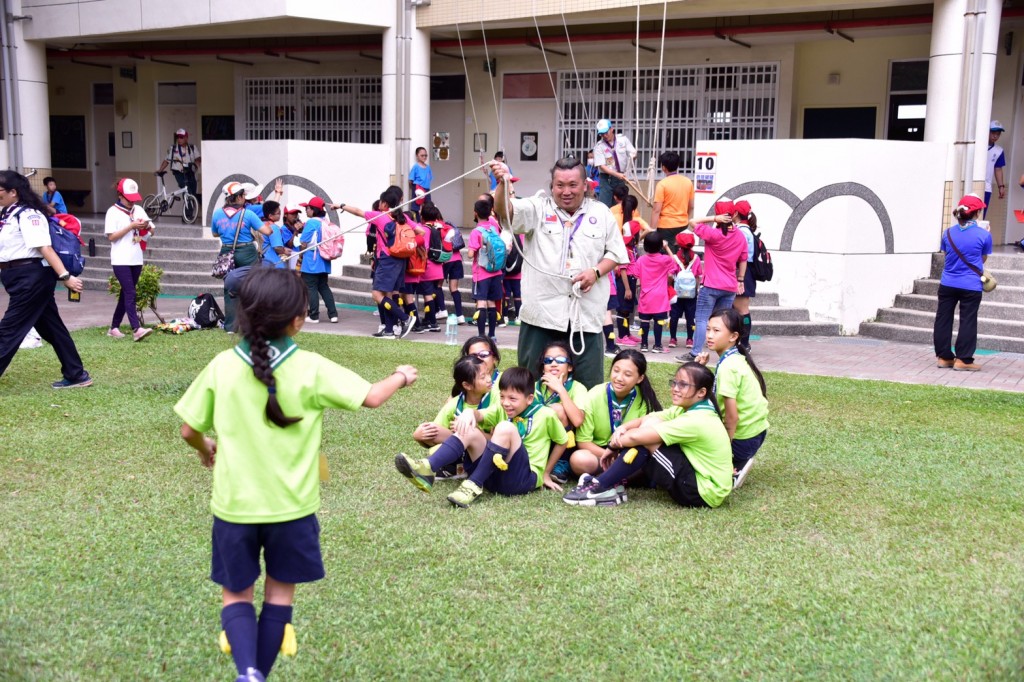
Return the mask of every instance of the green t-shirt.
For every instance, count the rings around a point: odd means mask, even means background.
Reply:
[[[679,445],[695,470],[698,492],[703,500],[711,507],[719,507],[732,490],[732,450],[728,434],[719,416],[708,402],[704,401],[686,410],[680,407],[674,407],[654,414],[663,420],[654,427],[665,445]]]
[[[612,434],[608,402],[607,387],[610,385],[606,382],[598,385],[588,391],[586,398],[581,402],[576,403],[584,413],[584,418],[583,422],[576,432],[576,443],[591,442],[600,447],[607,447]],[[645,416],[648,412],[648,407],[641,399],[639,392],[623,416],[622,423],[626,423],[634,419]]]
[[[543,406],[536,406],[536,410],[528,417],[524,417],[525,423],[521,425],[521,432],[525,430],[522,440],[530,461],[530,466],[537,478],[536,487],[540,488],[543,483],[543,473],[548,461],[552,444],[565,444],[568,440],[567,433],[553,409]],[[502,421],[508,420],[504,411],[497,403],[485,411],[479,424],[480,429],[491,431]],[[535,406],[531,405],[524,414],[530,414]]]
[[[720,361],[715,369],[716,375],[716,397],[724,411],[723,398],[734,398],[737,404],[738,419],[734,439],[743,440],[754,437],[769,428],[768,418],[768,403],[761,391],[760,385],[745,357],[737,352]]]
[[[463,403],[460,410],[459,406],[461,395],[449,399],[438,413],[432,423],[447,429],[451,430],[453,420],[460,414],[462,410],[474,410],[479,409],[478,405]],[[485,400],[482,402],[487,402],[487,397],[497,405],[497,399],[492,397],[493,391],[493,387],[491,392],[485,395]],[[428,453],[432,455],[439,449],[440,445],[434,445],[428,449]]]
[[[173,409],[186,423],[199,432],[217,431],[217,449],[213,471],[212,512],[216,517],[232,523],[274,523],[297,519],[316,512],[320,507],[319,454],[321,449],[323,410],[330,407],[354,411],[362,405],[372,385],[349,370],[315,353],[300,350],[289,338],[274,341],[271,355],[279,403],[287,417],[302,417],[301,421],[284,428],[274,425],[264,416],[268,390],[254,375],[250,364],[243,358],[248,345],[244,341],[235,348],[220,353],[202,370]]]

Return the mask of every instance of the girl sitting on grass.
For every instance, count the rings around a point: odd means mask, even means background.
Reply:
[[[238,345],[217,355],[199,374],[174,408],[183,421],[181,436],[198,452],[202,465],[213,469],[212,511],[213,515],[211,579],[222,585],[222,624],[241,682],[263,681],[270,672],[290,624],[296,583],[316,581],[324,577],[316,512],[320,506],[319,459],[324,409],[328,407],[355,411],[361,406],[376,408],[385,403],[396,391],[415,382],[419,374],[414,366],[403,365],[375,384],[315,353],[300,350],[293,339],[305,322],[308,301],[305,284],[288,270],[255,268],[244,281],[239,292],[239,326],[243,337]],[[258,621],[254,605],[254,585],[260,574],[261,549],[266,566],[263,607]],[[203,435],[212,429],[218,433],[219,442]]]
[[[500,403],[485,411],[467,409],[456,420],[454,432],[429,458],[416,460],[403,453],[396,455],[395,468],[423,492],[431,492],[434,480],[434,472],[458,461],[464,461],[468,479],[446,499],[453,505],[465,509],[486,490],[508,496],[525,494],[541,487],[545,467],[550,457],[559,457],[565,446],[567,435],[552,408],[534,403],[534,378],[527,368],[513,367],[504,372],[499,383]],[[489,440],[482,430],[494,430]]]
[[[687,363],[679,368],[670,383],[673,407],[629,422],[617,428],[610,441],[611,450],[604,460],[605,472],[596,477],[582,476],[578,487],[563,497],[566,504],[584,506],[613,506],[626,501],[625,490],[617,483],[643,470],[652,486],[667,490],[674,501],[684,507],[718,507],[732,491],[731,449],[728,435],[722,423],[713,391],[714,376],[707,368],[697,363]]]
[[[724,423],[732,444],[734,475],[734,489],[741,487],[754,462],[754,458],[765,439],[769,425],[765,381],[745,346],[738,342],[744,326],[741,314],[733,308],[715,310],[707,324],[707,348],[716,352],[719,358],[715,371],[714,393],[722,407]],[[707,364],[710,354],[706,350],[698,356],[698,363]]]
[[[608,381],[590,389],[586,399],[581,406],[584,413],[584,419],[576,434],[577,448],[570,458],[571,470],[578,476],[586,473],[593,475],[602,470],[600,462],[609,452],[608,447],[613,431],[624,423],[662,409],[650,381],[646,378],[647,364],[646,358],[636,350],[627,349],[619,352],[613,359]]]
[[[552,408],[567,431],[569,439],[564,453],[557,459],[549,459],[544,474],[544,483],[550,487],[548,477],[557,486],[566,482],[571,471],[569,461],[570,451],[575,449],[575,430],[582,424],[584,416],[580,407],[586,400],[588,388],[573,378],[574,357],[567,342],[559,340],[549,343],[538,360],[537,375],[541,377],[536,383],[534,393],[534,402]]]

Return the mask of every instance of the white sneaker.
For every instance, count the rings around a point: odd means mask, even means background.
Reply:
[[[307,316],[305,319],[306,323],[317,324],[319,323],[319,319],[313,319]]]
[[[467,323],[466,322],[465,316],[461,315],[460,314],[457,318],[457,322],[459,325],[463,325]]]
[[[339,319],[336,315],[335,317],[333,317],[329,318],[331,323],[338,323]]]
[[[748,460],[740,470],[733,475],[733,489],[735,490],[741,487],[754,464],[755,457]]]
[[[436,318],[439,319],[446,319],[448,316],[448,312],[445,310],[441,310],[436,314]]]
[[[380,323],[377,329],[377,334],[379,334],[383,332],[386,326],[382,323]]]

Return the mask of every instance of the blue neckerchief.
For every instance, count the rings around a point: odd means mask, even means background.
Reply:
[[[271,370],[277,369],[285,360],[289,358],[299,349],[293,338],[285,336],[280,338],[268,340],[269,347],[268,354]],[[235,353],[247,364],[251,367],[254,364],[251,357],[251,345],[248,339],[243,338],[234,348]]]
[[[713,392],[717,399],[717,384],[720,371],[726,359],[739,352],[738,346],[733,346],[726,351],[720,358],[717,364],[713,384]]]
[[[509,419],[516,427],[519,434],[520,438],[524,438],[529,434],[532,429],[533,417],[542,406],[535,403],[533,403],[521,414]]]
[[[634,387],[630,393],[624,409],[622,408],[622,404],[616,400],[611,384],[607,383],[606,388],[610,423],[612,432],[622,424],[623,420],[628,413],[637,395],[637,389]]]

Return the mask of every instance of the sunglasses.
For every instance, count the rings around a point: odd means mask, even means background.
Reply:
[[[479,359],[484,360],[492,356],[493,355],[492,351],[484,350],[480,351],[470,354]]]
[[[563,365],[568,364],[569,360],[566,356],[557,356],[555,357],[547,356],[543,358],[543,365],[549,365],[555,363],[559,365]]]
[[[696,386],[694,384],[684,381],[678,381],[672,379],[668,380],[669,389],[677,389],[693,388]]]

